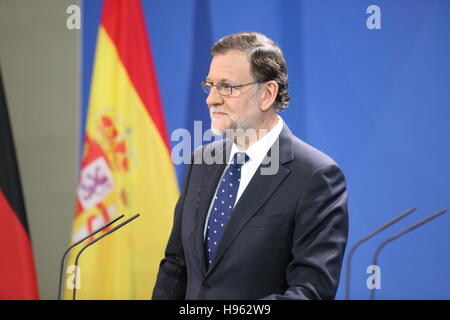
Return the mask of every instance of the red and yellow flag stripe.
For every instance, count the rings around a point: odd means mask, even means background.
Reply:
[[[141,4],[139,0],[105,0],[98,34],[86,129],[86,138],[77,194],[77,208],[73,228],[73,242],[122,213],[129,216],[140,212],[141,217],[123,229],[100,241],[86,251],[80,260],[80,286],[77,290],[77,299],[149,299],[154,285],[158,268],[171,228],[173,211],[178,195],[178,191],[174,169],[171,160],[167,132]],[[66,290],[66,297],[70,297],[71,290]]]

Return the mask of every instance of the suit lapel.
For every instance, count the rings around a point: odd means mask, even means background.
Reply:
[[[231,217],[224,231],[216,253],[215,258],[207,272],[207,276],[211,272],[220,261],[223,255],[229,247],[235,238],[253,216],[264,204],[271,195],[288,175],[289,171],[283,164],[289,161],[293,158],[292,143],[292,134],[285,124],[277,142],[279,146],[279,161],[280,165],[277,173],[273,175],[265,175],[261,174],[262,165],[258,168],[249,184],[240,198],[234,209]],[[269,152],[274,152],[274,148]]]

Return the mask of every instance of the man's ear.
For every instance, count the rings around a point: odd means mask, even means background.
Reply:
[[[267,111],[274,103],[279,89],[278,84],[276,81],[272,80],[264,83],[262,100],[261,103],[261,110],[263,111]]]

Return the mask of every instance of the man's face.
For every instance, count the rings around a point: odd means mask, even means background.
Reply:
[[[214,134],[219,135],[224,135],[226,129],[240,129],[244,130],[251,129],[256,129],[261,120],[261,111],[259,107],[259,98],[258,86],[255,84],[237,88],[233,88],[233,93],[229,96],[221,96],[217,91],[216,87],[213,87],[206,100],[210,112],[211,122],[211,128]],[[232,85],[242,84],[255,81],[252,76],[250,70],[250,63],[246,54],[236,50],[230,50],[222,54],[217,54],[213,57],[207,79],[215,84],[221,82],[225,82]]]

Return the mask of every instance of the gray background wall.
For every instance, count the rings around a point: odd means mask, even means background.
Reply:
[[[80,31],[66,29],[66,7],[72,4],[80,5],[78,0],[0,0],[0,61],[23,186],[38,277],[41,299],[55,299],[57,294],[57,286],[60,258],[69,241],[72,218],[74,213],[76,183],[78,162],[79,106],[79,53]]]

